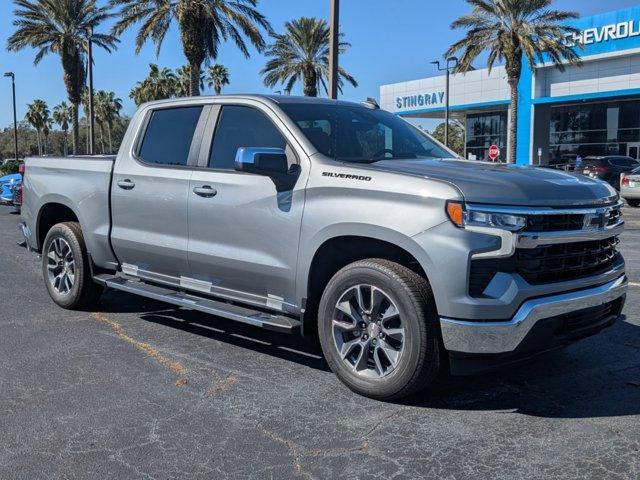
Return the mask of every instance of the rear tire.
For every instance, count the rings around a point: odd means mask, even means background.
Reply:
[[[430,384],[439,373],[439,330],[438,317],[432,292],[426,279],[406,267],[384,259],[367,259],[350,264],[339,271],[327,284],[319,305],[318,326],[320,342],[325,357],[331,369],[351,390],[362,395],[381,400],[396,400],[421,390]]]
[[[101,296],[103,288],[94,282],[91,277],[90,261],[81,228],[77,222],[65,222],[53,226],[48,232],[42,248],[42,270],[46,287],[53,301],[63,308],[73,310],[82,310],[94,306]]]
[[[634,199],[626,199],[626,201],[628,204],[630,206],[635,208],[640,207],[640,200]]]

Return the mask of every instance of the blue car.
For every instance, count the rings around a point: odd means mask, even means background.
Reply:
[[[13,195],[12,198],[12,204],[14,208],[14,213],[21,213],[22,196],[22,192],[21,188],[22,184],[22,180],[18,180],[20,181],[15,182],[12,188]]]
[[[17,182],[21,182],[22,178],[21,174],[17,173],[15,174],[11,174],[1,177],[0,178],[0,204],[9,205],[13,205],[13,187]]]

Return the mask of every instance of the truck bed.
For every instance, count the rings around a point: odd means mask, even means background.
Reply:
[[[39,211],[46,205],[63,205],[71,209],[78,219],[84,232],[88,250],[97,264],[109,264],[115,261],[109,247],[108,237],[110,228],[109,194],[115,155],[99,155],[93,156],[43,157],[28,157],[25,161],[26,170],[24,183],[25,193],[22,209],[22,216],[30,232],[30,246],[39,250],[43,239],[38,224]]]

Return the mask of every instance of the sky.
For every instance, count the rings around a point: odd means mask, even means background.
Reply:
[[[352,47],[340,57],[340,62],[358,81],[359,87],[346,86],[341,98],[360,102],[368,97],[379,98],[379,85],[437,75],[431,60],[439,59],[448,46],[462,36],[463,32],[450,29],[451,21],[471,10],[465,0],[341,0],[340,17],[341,30]],[[175,24],[168,33],[158,58],[152,44],[147,44],[139,54],[135,55],[133,40],[137,30],[131,29],[122,36],[118,49],[110,54],[100,50],[95,50],[94,84],[96,89],[114,91],[124,102],[123,114],[130,115],[135,111],[135,105],[129,97],[130,89],[147,74],[149,62],[176,69],[185,62]],[[13,71],[16,76],[18,119],[23,119],[27,104],[38,98],[45,100],[51,108],[66,98],[59,56],[50,54],[37,65],[33,66],[34,50],[25,50],[15,53],[6,51],[7,39],[14,30],[13,1],[0,0],[0,72]],[[273,90],[266,88],[259,73],[266,61],[264,56],[252,49],[250,59],[245,59],[232,42],[221,45],[218,61],[229,68],[231,84],[224,89],[224,93],[268,93]],[[276,31],[282,31],[285,21],[303,16],[311,16],[329,19],[329,0],[260,0],[258,8],[270,21]],[[555,8],[577,11],[582,17],[637,5],[637,0],[556,0]],[[0,128],[12,123],[10,79],[0,77]],[[107,31],[111,24],[106,24],[98,31]],[[299,86],[292,93],[300,94]]]

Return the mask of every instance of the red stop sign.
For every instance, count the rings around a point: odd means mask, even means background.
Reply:
[[[489,149],[489,158],[493,161],[495,161],[500,155],[500,150],[498,146],[496,145],[491,145]]]

